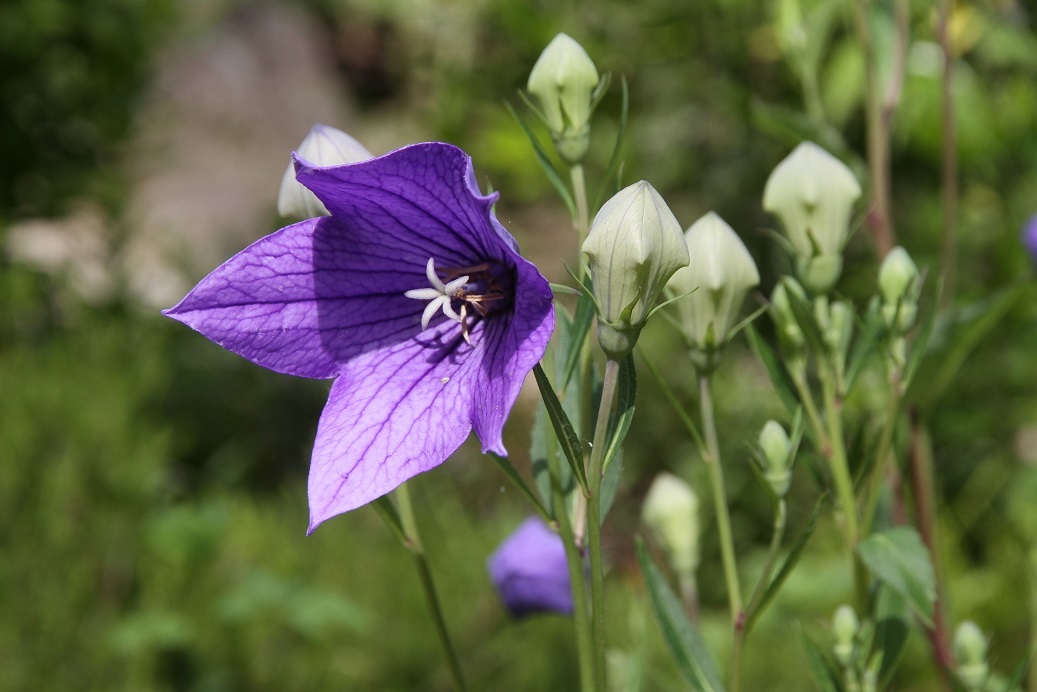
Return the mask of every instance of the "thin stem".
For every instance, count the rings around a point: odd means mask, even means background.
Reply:
[[[954,111],[953,68],[954,58],[951,42],[949,27],[952,4],[951,0],[940,0],[937,31],[943,59],[941,87],[942,160],[941,167],[941,183],[943,199],[944,227],[941,252],[942,282],[940,305],[945,309],[953,302],[956,274],[957,252],[957,226],[956,222],[958,189],[957,176],[956,128]]]
[[[571,167],[570,172],[571,178],[577,210],[576,227],[579,234],[579,240],[581,247],[589,232],[589,219],[588,202],[584,171],[582,164],[576,164]]]
[[[786,502],[783,498],[778,500],[772,530],[772,535],[766,559],[756,587],[746,609],[747,619],[754,613],[769,583],[784,535],[787,519],[787,507]],[[747,636],[750,626],[743,627]]]
[[[604,454],[607,446],[606,438],[609,418],[618,383],[619,361],[610,359],[606,363],[590,461],[588,472],[589,497],[588,502],[588,535],[591,581],[592,623],[595,659],[595,677],[603,690],[605,683],[605,607],[601,533],[601,511],[600,492],[603,473]]]
[[[792,378],[796,389],[819,448],[825,449],[828,445],[827,438],[827,434],[812,393],[807,385],[805,377],[801,374],[793,374]]]
[[[591,634],[591,616],[588,604],[584,575],[582,555],[575,538],[573,525],[570,521],[565,499],[565,492],[560,483],[561,471],[558,461],[556,450],[549,448],[547,455],[551,484],[551,495],[553,511],[559,526],[559,531],[565,550],[574,607],[574,624],[582,692],[596,692],[601,689],[596,685]],[[548,436],[549,446],[554,442],[554,437]],[[583,492],[578,492],[576,496],[581,497]]]
[[[895,465],[895,459],[892,455],[892,442],[899,412],[902,394],[901,387],[901,373],[899,368],[890,375],[887,399],[886,414],[880,438],[867,483],[867,493],[865,508],[862,518],[862,534],[867,535],[870,531],[873,524],[883,479],[890,465]]]
[[[423,590],[451,676],[455,690],[463,692],[467,689],[457,655],[451,641],[442,609],[437,593],[433,577],[415,519],[408,486],[405,482],[395,492],[402,525],[408,542],[407,546],[414,556],[419,577]]]
[[[713,406],[710,376],[702,374],[699,378],[700,404],[703,429],[706,440],[707,454],[704,458],[709,472],[719,535],[722,560],[728,594],[729,606],[732,623],[736,625],[742,612],[742,604],[726,495]]]
[[[883,115],[883,106],[879,92],[875,47],[868,16],[871,0],[857,0],[854,5],[858,38],[864,56],[865,76],[866,112],[869,178],[872,202],[869,217],[879,256],[884,256],[895,246],[894,233],[890,211],[889,166],[889,135]]]

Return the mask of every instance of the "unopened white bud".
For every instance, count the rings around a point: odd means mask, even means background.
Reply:
[[[313,126],[296,151],[299,158],[319,166],[329,166],[355,163],[375,157],[366,148],[345,132],[329,126],[318,124]],[[283,217],[311,218],[329,214],[321,201],[308,189],[296,180],[294,165],[290,161],[283,175],[278,198],[278,213]]]
[[[698,516],[699,500],[690,486],[675,475],[664,472],[656,476],[646,496],[642,510],[642,520],[656,541],[666,552],[676,575],[684,577],[693,575],[699,563],[699,543],[700,525]]]
[[[559,33],[546,47],[534,65],[527,83],[527,90],[535,96],[541,107],[543,115],[555,141],[559,154],[569,163],[576,163],[582,160],[586,154],[589,143],[590,118],[594,104],[594,93],[599,83],[599,75],[593,62],[579,43],[564,33]]]
[[[679,269],[667,284],[674,295],[691,294],[680,298],[677,302],[682,324],[689,339],[697,347],[709,349],[721,346],[727,341],[729,331],[735,324],[745,297],[750,289],[759,284],[760,277],[754,261],[735,231],[714,212],[710,212],[690,226],[684,235],[688,248],[690,261],[687,267]]]
[[[617,359],[630,352],[659,294],[675,271],[688,264],[689,254],[680,225],[658,192],[648,182],[640,181],[620,191],[607,202],[596,215],[582,249],[588,258],[594,293],[598,308],[598,337],[603,349],[609,357]]]

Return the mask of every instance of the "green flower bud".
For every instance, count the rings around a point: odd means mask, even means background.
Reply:
[[[699,547],[700,525],[698,516],[699,500],[690,486],[683,480],[672,474],[664,472],[656,476],[645,498],[642,510],[642,520],[656,542],[666,553],[676,574],[680,577],[691,577],[699,565]]]
[[[768,420],[761,431],[758,442],[764,464],[763,475],[773,491],[780,498],[784,497],[788,492],[791,476],[791,460],[792,444],[784,428],[774,420]]]
[[[953,645],[954,654],[958,661],[957,673],[963,684],[970,690],[982,689],[989,673],[989,668],[987,662],[987,653],[988,643],[981,629],[973,621],[964,621],[955,630]]]
[[[375,157],[366,148],[346,133],[329,126],[318,124],[313,126],[296,151],[299,157],[311,163],[321,166],[329,166],[361,162]],[[286,217],[309,218],[328,215],[328,211],[312,192],[296,180],[294,164],[290,161],[283,175],[278,198],[278,214]]]
[[[853,204],[861,193],[860,185],[848,167],[819,146],[811,142],[803,142],[773,170],[765,186],[763,202],[764,209],[780,217],[790,244],[798,256],[797,269],[805,286],[815,293],[825,293],[835,284],[841,272],[842,264],[840,254],[848,237],[850,216]]]
[[[567,163],[574,164],[580,162],[586,154],[589,144],[590,118],[594,104],[594,93],[599,83],[599,75],[593,62],[579,43],[564,33],[559,33],[546,47],[534,65],[527,82],[527,90],[536,97],[541,107],[545,121],[551,131],[559,154]]]
[[[806,362],[806,338],[799,324],[791,304],[790,292],[795,293],[800,300],[806,300],[806,295],[801,286],[790,277],[786,277],[777,283],[771,295],[769,312],[775,325],[778,338],[787,365],[793,374],[805,372]]]
[[[759,284],[759,274],[753,259],[735,231],[716,214],[711,211],[689,227],[684,236],[688,247],[690,262],[688,266],[677,271],[669,281],[668,288],[676,295],[690,294],[679,299],[677,304],[686,335],[695,346],[707,350],[722,346],[735,323],[746,295],[751,288]]]
[[[882,310],[883,319],[892,330],[901,334],[907,332],[913,325],[917,316],[917,301],[919,290],[919,271],[908,253],[902,247],[897,246],[887,254],[879,269],[878,282],[883,301]]]
[[[837,660],[845,668],[853,664],[855,639],[860,627],[858,618],[852,607],[848,605],[842,605],[836,611],[833,618],[833,632],[835,640],[833,651]]]
[[[598,335],[601,346],[610,358],[619,359],[632,349],[657,297],[674,272],[689,263],[689,253],[680,226],[663,199],[649,183],[641,181],[622,190],[605,203],[594,219],[589,234],[582,247],[589,261],[594,294],[598,309]]]

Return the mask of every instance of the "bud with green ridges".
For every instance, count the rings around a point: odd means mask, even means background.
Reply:
[[[559,155],[569,164],[579,163],[586,155],[589,146],[590,118],[596,103],[596,94],[600,81],[597,70],[593,62],[579,43],[564,33],[559,33],[546,47],[534,65],[528,80],[527,89],[537,100],[542,110],[541,115],[551,131]]]
[[[735,231],[714,212],[709,212],[690,227],[684,234],[690,257],[689,265],[677,271],[668,283],[669,292],[681,297],[677,303],[683,329],[693,348],[704,351],[719,349],[727,342],[730,329],[735,325],[745,297],[751,288],[759,284],[760,277],[754,261]]]
[[[842,605],[836,611],[833,617],[833,633],[835,641],[833,652],[840,665],[847,669],[853,664],[854,656],[855,641],[860,625],[857,615],[850,605]]]
[[[900,334],[906,333],[913,325],[917,316],[917,302],[920,289],[919,274],[917,267],[906,250],[899,246],[890,251],[880,266],[878,280],[882,301],[881,312],[884,320],[891,330]]]
[[[642,509],[642,521],[656,542],[666,553],[677,576],[688,577],[694,575],[699,563],[699,550],[700,526],[698,514],[699,500],[693,490],[685,481],[670,473],[664,472],[656,476],[646,496]]]
[[[761,431],[758,442],[763,464],[762,475],[774,493],[779,498],[784,498],[789,489],[791,477],[792,449],[792,443],[785,430],[780,424],[773,420],[768,420]]]
[[[663,199],[649,183],[641,181],[622,190],[605,203],[595,217],[582,248],[588,259],[598,314],[598,340],[608,357],[618,360],[632,350],[658,296],[672,275],[689,262],[688,248],[680,226]]]
[[[799,325],[788,292],[793,291],[801,299],[805,301],[807,296],[799,284],[788,276],[777,283],[771,294],[769,312],[775,325],[778,338],[787,365],[793,373],[805,371],[806,363],[806,341],[804,333]]]
[[[773,170],[765,186],[763,202],[764,209],[780,217],[790,244],[797,257],[797,272],[804,285],[813,293],[827,293],[837,282],[842,270],[842,251],[849,234],[849,223],[853,205],[861,193],[859,182],[847,166],[813,142],[803,142]]]
[[[336,128],[321,124],[315,124],[296,150],[298,157],[316,166],[330,166],[356,163],[374,158],[373,154],[351,136]],[[289,162],[288,166],[283,175],[278,198],[278,213],[283,217],[312,218],[325,215],[329,213],[321,201],[307,188],[297,181],[293,163]]]
[[[988,643],[981,629],[973,621],[964,621],[955,629],[953,644],[954,655],[958,662],[957,674],[962,683],[970,690],[979,690],[984,687],[989,673],[987,658]]]

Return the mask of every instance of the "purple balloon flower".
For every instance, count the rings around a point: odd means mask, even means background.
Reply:
[[[573,611],[573,600],[564,545],[560,537],[554,533],[537,517],[529,517],[508,537],[488,559],[487,568],[509,612],[516,617],[538,612],[555,612],[570,615]]]
[[[502,427],[528,371],[541,359],[555,324],[549,283],[518,251],[517,244],[490,211],[497,195],[480,195],[469,158],[462,150],[442,142],[412,145],[367,162],[319,168],[296,157],[297,179],[317,195],[331,215],[293,224],[255,242],[204,278],[179,304],[165,312],[225,348],[276,372],[312,378],[336,378],[319,422],[309,475],[310,533],[322,521],[362,505],[394,489],[408,479],[443,462],[475,428],[484,452],[503,454]]]
[[[1037,267],[1037,214],[1028,220],[1024,227],[1021,235],[1023,244],[1031,259],[1035,267]]]

